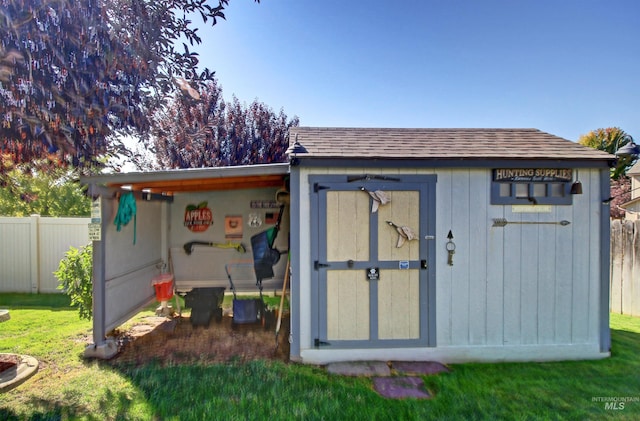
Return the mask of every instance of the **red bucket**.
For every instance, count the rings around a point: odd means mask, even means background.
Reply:
[[[154,287],[157,301],[167,301],[173,297],[173,275],[169,273],[165,273],[157,276],[152,279],[152,283]]]

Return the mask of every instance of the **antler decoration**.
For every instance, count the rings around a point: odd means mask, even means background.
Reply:
[[[368,190],[364,187],[360,187],[361,190],[369,194],[372,199],[373,199],[371,212],[376,213],[380,205],[384,205],[390,202],[391,200],[384,191],[380,190],[372,191]]]
[[[407,241],[414,240],[418,238],[417,234],[408,226],[399,226],[395,224],[391,221],[386,221],[387,224],[396,229],[398,236],[398,240],[395,248],[400,248]]]

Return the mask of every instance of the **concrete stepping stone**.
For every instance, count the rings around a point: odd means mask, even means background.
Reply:
[[[326,368],[329,373],[347,376],[364,376],[369,377],[376,376],[380,377],[385,376],[390,376],[391,374],[390,368],[386,362],[378,361],[356,361],[352,362],[337,362],[328,364]]]
[[[450,371],[446,366],[438,362],[426,361],[419,361],[415,362],[411,361],[395,361],[390,364],[392,368],[399,373],[406,375],[432,375]]]
[[[411,398],[426,399],[431,398],[430,394],[424,390],[424,383],[422,379],[418,377],[377,377],[372,379],[374,388],[380,395],[386,398],[395,399]]]

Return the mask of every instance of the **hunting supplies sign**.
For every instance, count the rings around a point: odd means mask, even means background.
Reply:
[[[184,226],[193,232],[203,232],[207,230],[209,226],[213,224],[213,219],[211,210],[208,208],[208,204],[205,200],[197,205],[190,204],[186,206],[184,217]]]
[[[494,169],[493,172],[495,182],[570,182],[572,179],[572,169],[560,168],[508,168],[504,169]]]

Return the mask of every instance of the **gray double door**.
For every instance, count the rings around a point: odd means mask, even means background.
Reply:
[[[312,326],[316,347],[435,346],[435,264],[434,251],[435,215],[435,175],[351,176],[340,176],[310,176],[312,192],[312,238],[318,239],[312,250]]]

